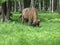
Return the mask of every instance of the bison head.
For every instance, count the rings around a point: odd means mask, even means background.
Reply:
[[[33,26],[39,26],[40,20],[35,20],[34,22],[33,20],[33,24],[32,22]]]

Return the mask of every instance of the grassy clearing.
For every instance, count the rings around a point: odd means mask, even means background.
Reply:
[[[33,27],[26,24],[21,24],[21,22],[20,23],[18,23],[19,21],[19,20],[14,17],[15,19],[14,20],[18,20],[18,22],[14,22],[14,21],[13,22],[4,22],[4,23],[1,22],[0,24],[0,45],[60,45],[60,20],[59,20],[60,18],[59,17],[60,15],[58,13],[53,13],[52,15],[51,13],[41,13],[39,14],[40,17],[39,19],[41,20],[40,27]],[[18,15],[18,14],[15,14],[15,15]],[[16,16],[19,17],[19,16]],[[56,20],[56,19],[58,19]],[[52,18],[51,18],[52,17]],[[55,18],[56,18],[56,19]],[[53,19],[53,20],[52,20]],[[21,21],[21,20],[20,21]],[[51,20],[52,20],[52,21]],[[55,21],[54,21],[55,20]]]

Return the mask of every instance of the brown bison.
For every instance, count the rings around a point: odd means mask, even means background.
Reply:
[[[28,22],[30,25],[39,26],[40,19],[39,21],[38,18],[38,14],[36,9],[34,8],[25,8],[24,10],[23,8],[22,15],[22,21],[24,24],[24,20],[28,20]]]

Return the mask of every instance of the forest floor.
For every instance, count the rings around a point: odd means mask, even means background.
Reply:
[[[18,18],[20,14],[15,13],[15,15],[14,13],[12,17],[11,18],[15,21],[4,22],[0,22],[0,45],[60,45],[60,15],[57,13],[39,13],[39,19],[41,20],[40,25],[39,27],[35,27],[27,25],[27,23],[22,24],[21,22],[21,18],[20,20],[20,22]],[[18,20],[18,21],[17,22],[17,20]]]

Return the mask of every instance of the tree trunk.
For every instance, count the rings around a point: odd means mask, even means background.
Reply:
[[[8,0],[7,5],[7,15],[6,13],[7,22],[9,20],[11,11],[11,3],[10,5],[11,1],[9,0]]]
[[[6,5],[7,5],[7,12],[6,17],[8,21],[9,18],[9,0]]]
[[[16,12],[16,6],[17,8],[16,3],[16,1],[14,1],[15,5],[14,6],[14,12]]]
[[[3,18],[3,22],[6,21],[8,21],[10,17],[11,6],[10,2],[11,4],[10,0],[7,1],[9,2],[3,2],[2,5],[2,12]]]
[[[21,2],[19,0],[18,4],[19,2],[19,10],[17,11],[21,12],[22,8],[21,10]]]
[[[33,8],[34,6],[34,0],[31,0],[31,4],[30,7]]]
[[[12,6],[12,10],[14,13],[15,9],[15,1],[13,0]]]
[[[57,0],[57,9],[58,11],[59,4],[59,2],[58,4],[59,0]]]
[[[43,6],[42,10],[45,11],[44,2],[44,0],[43,1]]]
[[[22,0],[22,4],[21,2],[22,6],[22,11],[24,8],[24,0]]]
[[[54,0],[52,0],[52,12],[53,14],[54,3],[53,4]]]
[[[50,0],[50,4],[48,8],[48,11],[51,12],[52,12],[51,9],[51,1],[53,0]]]
[[[3,22],[6,21],[7,17],[6,19],[7,9],[6,2],[3,2],[2,5],[2,10]]]
[[[12,0],[12,12],[14,12],[14,8],[13,10],[14,7],[14,3],[13,5],[14,2]]]
[[[58,11],[60,15],[60,0],[59,1],[59,4]]]
[[[41,4],[40,0],[39,1],[39,11],[41,11]]]

